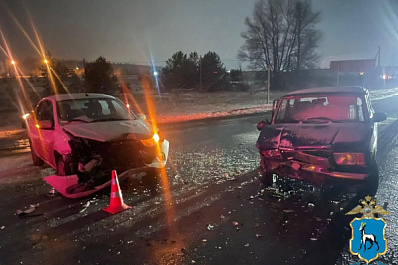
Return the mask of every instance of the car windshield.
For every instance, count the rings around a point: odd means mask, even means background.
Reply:
[[[337,95],[333,95],[299,96],[294,96],[283,98],[279,106],[279,108],[276,114],[275,123],[318,123],[341,122],[364,122],[364,101],[359,97],[355,95]]]
[[[127,120],[136,118],[134,114],[130,111],[121,103],[116,100],[112,99],[104,98],[92,98],[86,99],[65,100],[57,102],[57,106],[58,118],[61,123],[70,122],[97,122],[119,120]]]

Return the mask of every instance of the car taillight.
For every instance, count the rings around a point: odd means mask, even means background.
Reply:
[[[334,158],[337,164],[340,165],[365,165],[364,153],[335,153],[334,156]]]
[[[282,158],[282,156],[279,150],[277,149],[273,150],[267,150],[261,151],[261,153],[264,157],[271,158]]]

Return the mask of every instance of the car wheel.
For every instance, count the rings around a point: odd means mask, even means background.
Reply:
[[[264,187],[269,187],[273,185],[273,173],[266,172],[262,172],[260,176],[259,175],[259,179],[261,183]]]
[[[56,164],[57,175],[62,176],[66,176],[71,175],[73,174],[70,169],[69,164],[64,160],[62,156],[58,155],[57,157]]]
[[[31,147],[31,153],[32,159],[34,166],[42,166],[44,165],[44,161],[39,157],[37,155],[33,147],[31,140],[29,138],[30,149]]]
[[[364,196],[366,196],[368,195],[373,197],[376,193],[378,189],[379,181],[379,174],[377,162],[373,159],[373,160],[370,166],[370,176],[366,179],[364,181],[362,191],[361,191]]]

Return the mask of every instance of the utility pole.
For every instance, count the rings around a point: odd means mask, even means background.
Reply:
[[[270,65],[268,63],[268,73],[267,88],[267,104],[271,103],[270,102]]]
[[[200,91],[202,88],[202,57],[200,57],[199,64],[200,78],[199,82],[200,80]]]

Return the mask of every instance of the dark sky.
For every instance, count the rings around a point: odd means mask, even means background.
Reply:
[[[84,58],[91,60],[101,55],[114,62],[123,62],[147,64],[152,56],[157,65],[161,65],[175,52],[181,50],[188,53],[195,50],[201,55],[209,51],[214,51],[219,54],[227,68],[237,68],[239,64],[236,58],[239,48],[243,43],[240,33],[245,30],[244,19],[252,14],[255,0],[30,0],[0,0],[0,26],[11,46],[15,57],[22,59],[26,56],[38,56],[8,12],[13,14],[30,36],[34,37],[29,20],[30,15],[40,34],[46,49],[51,51],[54,57],[66,59],[79,59]],[[320,66],[328,68],[330,60],[374,58],[380,44],[382,51],[382,65],[398,64],[398,16],[398,0],[313,0],[313,9],[322,12],[322,20],[317,27],[323,31],[323,36],[319,49],[322,56]],[[0,53],[0,58],[4,55]]]

